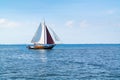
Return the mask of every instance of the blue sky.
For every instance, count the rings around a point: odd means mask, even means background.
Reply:
[[[58,35],[63,43],[69,43],[73,44],[74,43],[78,44],[91,43],[120,43],[120,0],[0,0],[0,44],[25,44],[30,43],[31,40],[40,22],[45,18],[47,25],[49,25]]]

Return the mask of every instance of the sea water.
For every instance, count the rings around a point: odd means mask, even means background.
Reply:
[[[56,45],[52,50],[37,50],[27,49],[26,46],[28,45],[0,45],[0,80],[120,80],[120,44],[70,44],[64,44],[60,45]]]

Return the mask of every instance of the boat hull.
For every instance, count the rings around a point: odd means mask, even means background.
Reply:
[[[28,46],[29,49],[51,49],[56,45],[35,45],[33,46]]]

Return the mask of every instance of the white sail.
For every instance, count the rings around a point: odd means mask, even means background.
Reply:
[[[37,42],[40,44],[47,44],[46,31],[46,30],[45,26],[46,28],[45,23],[42,23],[42,30],[40,40]],[[39,36],[40,36],[40,35],[39,34]]]
[[[33,37],[31,42],[34,43],[40,42],[39,41],[41,37],[42,27],[41,22],[40,24],[34,36],[35,37]]]
[[[46,38],[46,31],[45,24],[43,23],[41,23],[36,32],[31,42],[33,43],[46,44],[47,43]]]
[[[31,42],[37,44],[54,44],[56,40],[57,41],[60,41],[59,37],[58,37],[54,31],[49,27],[49,28],[45,25],[45,22],[41,23],[33,38]],[[49,30],[50,28],[51,32],[49,32]]]

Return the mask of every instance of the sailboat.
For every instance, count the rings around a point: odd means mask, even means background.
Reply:
[[[59,38],[53,30],[45,24],[45,21],[41,23],[40,24],[32,40],[30,41],[35,44],[31,46],[28,46],[29,49],[51,49],[56,45],[55,41],[59,41],[60,39]]]

